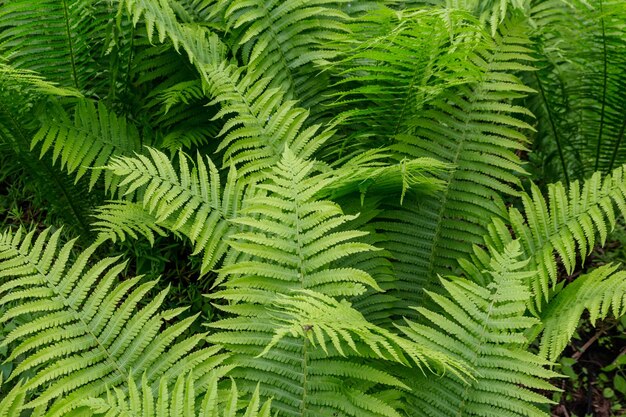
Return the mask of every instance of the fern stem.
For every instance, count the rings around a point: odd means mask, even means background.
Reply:
[[[623,139],[626,132],[626,107],[624,110],[625,114],[619,134],[616,142],[614,148],[610,163],[608,169],[609,172],[613,169],[614,163],[616,159],[617,153],[621,145],[621,143]]]
[[[300,406],[300,410],[302,417],[306,417],[305,416],[307,405],[307,400],[308,392],[307,388],[308,380],[308,352],[309,340],[305,333],[303,345],[303,360],[302,364],[303,380],[303,384],[302,401]],[[307,329],[307,332],[311,329]]]
[[[133,53],[134,49],[135,25],[131,25],[130,41],[129,46],[129,53],[127,63],[124,91],[125,89],[125,95],[127,95],[129,90],[130,81],[130,77],[132,62],[134,55]],[[143,134],[139,140],[143,141]],[[143,143],[140,144],[143,146]]]
[[[594,171],[598,171],[601,149],[601,144],[602,140],[604,123],[605,115],[606,99],[607,87],[607,68],[608,64],[607,59],[607,49],[605,29],[605,24],[604,17],[602,17],[603,9],[603,4],[602,0],[600,2],[601,24],[602,35],[603,51],[603,86],[602,103],[600,125],[597,144]]]
[[[550,105],[546,97],[545,90],[542,83],[541,79],[535,71],[534,75],[538,85],[542,100],[544,103],[552,131],[557,147],[558,152],[562,167],[566,183],[570,182],[569,176],[565,159],[563,149],[562,143],[558,133],[552,112]]]
[[[70,52],[71,68],[75,86],[79,91],[80,89],[78,82],[74,54],[72,38],[69,23],[69,16],[68,9],[67,0],[63,0],[63,8],[65,19],[65,24],[69,50]]]

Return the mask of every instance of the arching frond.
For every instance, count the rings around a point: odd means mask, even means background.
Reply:
[[[18,68],[37,71],[51,81],[58,82],[64,87],[72,87],[84,92],[93,82],[93,78],[98,76],[93,55],[97,55],[104,50],[103,37],[95,34],[105,29],[109,19],[113,18],[113,11],[106,2],[93,2],[82,0],[69,0],[60,2],[52,0],[37,1],[36,8],[31,0],[11,0],[0,3],[0,54]],[[87,43],[87,39],[98,39]]]
[[[19,69],[0,60],[0,84],[4,85],[13,84],[13,88],[17,90],[16,85],[20,85],[41,94],[45,95],[67,97],[82,97],[82,93],[72,88],[58,86],[58,83],[52,82],[46,79],[37,72],[25,69]]]
[[[284,146],[288,146],[298,155],[304,158],[309,158],[319,146],[333,134],[328,130],[318,133],[320,126],[314,125],[306,128],[302,127],[310,112],[296,106],[295,101],[288,100],[286,93],[278,88],[268,88],[271,79],[267,77],[260,78],[226,59],[226,47],[215,35],[201,29],[181,25],[176,19],[176,15],[166,1],[126,0],[127,7],[136,23],[142,16],[146,23],[150,38],[156,27],[160,42],[169,37],[177,49],[181,48],[186,52],[191,63],[195,65],[202,78],[206,94],[214,100],[210,104],[218,104],[222,107],[215,118],[230,116],[220,132],[222,139],[218,151],[224,151],[224,165],[235,165],[241,178],[259,170],[269,168],[279,160]]]
[[[626,12],[621,1],[604,0],[557,2],[544,0],[533,2],[532,15],[537,24],[535,32],[540,71],[530,80],[542,94],[532,98],[530,105],[538,111],[539,120],[538,149],[546,159],[545,164],[556,175],[556,179],[584,179],[596,171],[607,173],[626,161],[624,138],[626,131],[626,83],[623,76],[623,69],[626,64],[626,39],[623,28],[626,23]]]
[[[564,266],[567,273],[571,274],[580,260],[582,263],[597,243],[604,244],[608,234],[616,225],[617,213],[626,216],[626,185],[623,167],[613,171],[612,175],[603,177],[598,172],[582,184],[575,180],[568,189],[560,183],[549,185],[547,200],[541,193],[537,186],[532,185],[531,194],[522,194],[523,212],[514,207],[509,208],[508,222],[497,218],[489,228],[489,232],[485,237],[485,243],[497,251],[501,250],[514,238],[519,240],[525,257],[530,260],[529,269],[537,271],[537,275],[527,282],[535,298],[531,305],[535,311],[541,311],[542,303],[548,300],[557,283],[557,258]],[[466,269],[480,269],[489,256],[481,249],[475,247],[474,267],[468,262],[462,262]]]
[[[606,318],[610,314],[617,318],[623,316],[626,312],[626,272],[617,270],[617,266],[607,265],[593,270],[589,273],[578,277],[557,294],[551,301],[541,315],[543,331],[540,343],[540,354],[552,361],[557,359],[567,346],[575,332],[583,313],[588,310],[590,320],[593,325],[597,320]]]
[[[426,104],[445,93],[452,87],[478,81],[483,69],[476,64],[476,55],[484,44],[482,28],[467,12],[443,9],[425,9],[400,13],[387,8],[362,18],[350,26],[351,34],[346,37],[346,57],[331,66],[330,70],[337,72],[340,80],[335,87],[339,92],[335,93],[337,101],[334,105],[347,108],[338,115],[335,122],[353,132],[341,144],[341,153],[358,154],[360,148],[372,140],[378,148],[383,138],[388,145],[394,135],[411,132],[423,117]],[[358,41],[357,47],[351,46]]]
[[[189,238],[194,247],[194,254],[203,253],[202,274],[210,271],[225,254],[228,246],[224,239],[230,235],[233,228],[229,221],[235,217],[239,210],[243,192],[242,185],[237,179],[236,169],[231,168],[223,190],[218,169],[209,158],[198,157],[195,162],[195,166],[190,167],[188,158],[181,152],[178,159],[178,170],[174,166],[168,156],[152,148],[148,148],[150,157],[139,155],[135,157],[114,157],[107,168],[115,175],[121,178],[120,186],[127,187],[126,194],[131,196],[137,194],[137,200],[146,212],[146,223],[132,227],[133,231],[150,229],[156,231],[155,226],[181,233]],[[129,232],[126,221],[107,221],[111,213],[103,211],[96,217],[100,218],[99,229],[103,233],[108,228],[108,236],[122,236]]]
[[[281,160],[267,176],[267,180],[255,187],[266,192],[247,199],[240,217],[231,220],[247,229],[231,236],[229,245],[238,252],[247,255],[245,261],[231,258],[221,270],[221,277],[229,277],[227,285],[263,290],[271,298],[275,292],[286,294],[295,289],[308,289],[335,296],[359,295],[368,287],[379,288],[377,284],[368,274],[358,270],[333,268],[333,263],[350,255],[376,250],[373,246],[353,241],[366,233],[352,230],[336,232],[336,228],[350,220],[353,216],[345,216],[338,205],[330,201],[315,199],[315,195],[333,180],[323,174],[315,176],[311,175],[314,164],[296,157],[290,150],[286,148]]]
[[[31,320],[17,325],[2,342],[3,347],[9,346],[11,361],[21,358],[11,373],[11,380],[31,376],[13,389],[27,394],[27,402],[23,407],[45,409],[50,405],[49,413],[53,416],[62,416],[73,399],[99,396],[114,386],[123,388],[130,377],[146,373],[147,382],[154,385],[162,376],[171,377],[194,369],[194,378],[199,379],[222,362],[227,356],[218,353],[219,347],[195,348],[205,336],[200,334],[181,341],[175,341],[191,324],[196,317],[191,317],[164,328],[165,321],[175,318],[186,309],[160,310],[167,288],[143,305],[143,298],[155,285],[156,281],[141,283],[138,277],[119,282],[117,278],[125,266],[113,258],[106,258],[92,266],[87,265],[97,246],[90,246],[71,262],[74,241],[63,245],[59,243],[60,233],[47,230],[37,237],[33,232],[26,234],[21,229],[15,233],[6,232],[0,236],[0,305],[9,307],[0,318],[1,323],[30,314]]]
[[[97,232],[99,240],[125,241],[127,237],[137,240],[139,236],[144,236],[153,246],[156,234],[163,237],[166,233],[164,229],[158,225],[156,216],[145,209],[142,204],[124,200],[110,202],[97,208],[94,217],[98,220],[92,223],[93,230]]]
[[[88,223],[88,213],[95,199],[87,193],[87,185],[83,182],[75,184],[69,176],[55,167],[48,160],[41,160],[30,150],[29,143],[39,126],[33,116],[32,108],[40,104],[44,97],[52,93],[72,95],[73,90],[63,89],[29,72],[10,68],[8,72],[10,76],[4,77],[0,76],[0,144],[6,157],[10,157],[16,165],[23,167],[26,176],[45,203],[45,208],[68,226],[80,232],[82,237],[87,238],[90,234]],[[15,71],[27,77],[15,76]]]
[[[88,187],[92,188],[103,173],[102,169],[112,156],[130,155],[141,150],[141,139],[137,128],[123,117],[119,117],[109,110],[99,101],[97,105],[93,102],[85,100],[77,103],[72,120],[63,110],[58,109],[55,115],[45,119],[42,126],[32,139],[31,149],[41,144],[40,158],[51,151],[53,165],[60,157],[60,166],[70,174],[75,173],[77,182],[91,168],[99,168],[91,170]],[[118,181],[109,170],[104,172],[105,190],[115,190]]]
[[[411,416],[448,417],[454,415],[472,415],[484,417],[515,416],[549,416],[536,405],[550,403],[548,399],[534,390],[557,390],[546,381],[559,375],[545,368],[550,363],[526,350],[527,342],[523,332],[538,323],[537,319],[525,316],[527,300],[531,295],[525,282],[534,273],[525,271],[526,261],[519,261],[522,254],[521,247],[516,240],[507,245],[503,253],[493,255],[487,272],[493,279],[486,288],[465,279],[441,280],[447,295],[429,294],[442,312],[438,313],[421,307],[417,309],[429,324],[419,324],[408,321],[401,330],[418,344],[441,351],[468,364],[472,370],[473,379],[464,382],[450,372],[438,378],[429,378],[411,375],[413,391],[409,397],[407,411]]]

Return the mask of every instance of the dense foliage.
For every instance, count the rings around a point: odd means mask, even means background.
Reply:
[[[0,0],[0,417],[27,416],[302,416],[398,417],[403,416],[548,416],[563,373],[572,373],[561,358],[584,319],[587,326],[608,318],[616,323],[626,312],[626,274],[615,262],[597,266],[585,262],[622,225],[626,207],[626,3],[621,0]]]

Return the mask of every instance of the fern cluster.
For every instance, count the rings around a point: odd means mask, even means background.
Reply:
[[[11,172],[25,172],[51,206],[51,227],[7,227],[0,241],[0,417],[27,416],[265,417],[547,416],[558,371],[553,368],[585,313],[594,321],[626,313],[625,273],[616,265],[603,266],[567,280],[622,222],[626,206],[622,63],[626,14],[618,1],[502,0],[363,0],[66,0],[62,1],[0,0],[0,151]],[[145,271],[141,263],[153,261],[161,267]],[[206,296],[185,299],[185,288]]]

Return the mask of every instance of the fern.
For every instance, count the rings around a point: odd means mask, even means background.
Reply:
[[[400,329],[418,344],[430,348],[437,348],[451,356],[466,363],[471,367],[474,380],[463,381],[453,374],[446,374],[437,379],[411,376],[413,391],[406,411],[413,416],[503,416],[549,416],[534,404],[550,403],[548,399],[533,390],[556,390],[544,379],[555,378],[557,374],[545,368],[549,363],[538,356],[526,351],[527,340],[523,332],[538,323],[537,319],[525,316],[526,302],[531,295],[525,283],[534,273],[525,271],[526,261],[519,261],[522,254],[520,245],[516,240],[507,245],[503,253],[494,253],[487,272],[493,279],[485,288],[465,279],[442,280],[442,284],[448,296],[429,293],[442,312],[436,312],[420,307],[416,309],[430,325],[409,322]]]
[[[350,48],[346,53],[347,57],[332,67],[342,77],[337,84],[338,88],[348,87],[347,91],[338,91],[335,106],[349,106],[349,110],[342,112],[335,122],[355,130],[353,143],[346,143],[341,152],[350,152],[353,145],[363,146],[366,140],[376,140],[411,131],[423,116],[424,106],[454,86],[477,81],[482,71],[471,61],[481,44],[480,26],[466,13],[460,11],[440,10],[420,10],[399,14],[389,9],[384,9],[361,18],[360,22],[349,27],[353,33],[346,40],[350,45],[357,41],[361,43],[357,48]]]
[[[170,377],[194,369],[195,379],[201,379],[208,371],[221,363],[227,356],[218,353],[220,347],[210,347],[193,350],[205,336],[201,334],[176,343],[176,338],[189,327],[196,317],[187,318],[162,330],[164,322],[178,316],[186,308],[158,311],[168,290],[163,290],[151,301],[139,308],[142,298],[156,285],[155,281],[140,284],[140,277],[129,279],[116,285],[116,278],[125,267],[113,258],[106,258],[91,267],[86,265],[98,246],[91,246],[77,256],[75,262],[69,262],[75,242],[59,245],[59,231],[52,234],[47,230],[35,238],[34,232],[26,234],[20,230],[15,233],[5,232],[0,239],[0,304],[9,306],[0,319],[2,323],[32,313],[33,319],[17,326],[2,342],[2,346],[10,346],[10,361],[23,357],[11,374],[11,380],[31,374],[30,378],[13,389],[27,394],[28,401],[23,407],[44,409],[51,404],[50,415],[62,415],[69,410],[72,399],[101,395],[109,387],[123,387],[132,375],[146,373],[147,380],[151,385],[162,376]],[[32,399],[33,392],[39,393]]]
[[[523,149],[526,141],[523,131],[531,127],[519,117],[529,115],[528,110],[510,103],[531,90],[510,72],[530,70],[529,42],[522,32],[521,25],[510,22],[492,41],[470,25],[459,29],[459,40],[479,35],[478,44],[465,42],[450,48],[453,61],[467,55],[475,69],[468,68],[469,73],[478,71],[478,80],[464,79],[465,71],[457,79],[460,85],[434,82],[436,94],[429,98],[428,85],[418,88],[431,77],[436,77],[426,63],[417,70],[417,80],[405,76],[399,78],[398,89],[380,96],[393,98],[357,111],[359,119],[371,117],[367,125],[386,132],[391,143],[390,148],[400,158],[431,157],[450,165],[452,169],[440,172],[439,178],[445,183],[444,189],[433,197],[402,207],[390,203],[375,226],[389,237],[389,243],[384,245],[398,260],[396,266],[404,314],[412,314],[407,307],[423,302],[422,290],[429,288],[438,273],[446,273],[457,265],[457,259],[469,256],[472,243],[479,243],[491,217],[505,217],[505,209],[500,194],[516,195],[519,184],[519,175],[525,173],[515,152]],[[375,45],[369,58],[367,48],[362,52],[372,63],[354,70],[366,73],[372,68],[372,78],[389,67],[389,74],[406,72],[402,59],[396,60],[377,50]],[[445,27],[445,13],[421,16],[415,24],[437,24]],[[397,114],[405,107],[407,119],[389,128],[385,123],[398,120]],[[394,29],[400,31],[397,49],[408,49],[405,59],[410,59],[412,51],[401,42],[402,30]],[[434,51],[441,54],[445,64],[445,41],[440,39],[441,46]],[[414,93],[405,93],[404,85],[411,85],[412,80],[415,84]],[[454,14],[463,25],[464,14]],[[363,86],[363,96],[368,97],[368,86]],[[443,70],[444,80],[455,78],[446,76]],[[394,83],[385,79],[382,83]],[[431,65],[437,65],[436,58]]]
[[[114,242],[118,240],[125,241],[127,236],[133,239],[138,239],[139,236],[143,236],[154,246],[155,234],[163,237],[166,233],[164,229],[158,225],[156,217],[145,210],[141,203],[137,203],[123,200],[121,201],[114,201],[97,208],[94,216],[98,220],[92,223],[92,229],[99,233],[99,239],[104,240],[110,240]]]
[[[105,417],[131,417],[140,415],[146,417],[235,417],[243,415],[238,412],[238,392],[235,382],[231,384],[231,389],[227,395],[219,395],[216,373],[211,373],[206,392],[201,401],[197,401],[193,374],[179,375],[170,391],[168,381],[164,378],[160,381],[156,398],[152,388],[144,376],[139,388],[133,380],[128,381],[129,390],[128,394],[118,390],[109,393],[106,399],[90,399],[81,401],[76,404],[86,404],[81,411],[89,409]],[[258,388],[254,393],[244,413],[244,417],[270,417],[271,405],[271,399],[261,405]]]
[[[262,394],[274,397],[274,407],[285,415],[311,416],[336,412],[352,416],[398,416],[392,407],[368,392],[371,384],[392,387],[402,387],[394,377],[367,364],[357,365],[341,357],[348,352],[334,349],[342,341],[354,345],[355,336],[359,336],[384,358],[406,363],[398,341],[393,334],[368,324],[359,313],[329,297],[360,294],[368,287],[379,287],[366,272],[351,268],[332,268],[333,263],[343,258],[374,249],[369,245],[350,241],[364,234],[353,230],[334,231],[338,226],[350,220],[334,203],[312,198],[329,180],[323,176],[310,176],[313,163],[300,160],[286,149],[281,161],[258,187],[268,193],[248,200],[244,211],[247,215],[234,221],[249,228],[245,231],[232,235],[230,245],[239,255],[229,256],[220,273],[226,288],[212,295],[213,299],[228,300],[233,303],[219,308],[237,316],[212,323],[211,327],[223,330],[209,336],[212,341],[219,340],[234,353],[233,362],[241,365],[231,373],[250,390],[254,381],[263,379]],[[426,359],[443,362],[437,352],[423,352],[419,346],[411,357],[420,364]],[[322,317],[332,317],[343,309],[351,312],[345,324],[324,321]],[[333,347],[315,347],[308,338],[319,343],[327,337],[332,340]],[[321,295],[312,294],[299,300],[294,290],[313,290]],[[302,321],[321,320],[302,327]],[[325,312],[322,316],[311,311],[318,308]],[[351,382],[348,388],[342,385],[347,377]],[[285,306],[281,312],[274,312],[279,305]]]
[[[41,144],[40,158],[52,150],[52,161],[54,165],[60,156],[60,168],[65,168],[69,174],[75,173],[77,182],[86,173],[89,167],[104,167],[112,156],[128,154],[139,151],[141,147],[141,139],[137,128],[122,117],[118,117],[107,109],[102,103],[95,104],[89,101],[81,101],[76,105],[73,120],[69,119],[68,115],[61,110],[57,117],[45,120],[41,128],[33,137],[31,148]],[[110,171],[105,171],[105,190],[111,189],[115,190],[117,186],[115,179]],[[89,182],[90,190],[102,174],[102,169],[96,169],[91,171]]]
[[[145,219],[142,223],[130,228],[133,232],[139,229],[151,236],[146,230],[158,231],[161,226],[175,232],[180,232],[189,238],[194,246],[194,254],[203,253],[202,270],[203,274],[211,270],[224,255],[228,248],[224,240],[231,232],[230,220],[235,217],[239,209],[243,191],[241,183],[236,181],[237,174],[235,169],[231,169],[223,191],[218,170],[210,159],[197,158],[195,167],[190,168],[187,158],[180,152],[179,157],[180,175],[166,155],[154,149],[148,148],[151,158],[140,155],[134,158],[126,157],[114,157],[107,168],[115,175],[121,177],[120,186],[127,187],[126,195],[132,195],[137,191],[143,208],[148,214],[137,213],[133,220]],[[108,229],[108,237],[123,236],[129,231],[128,218],[131,213],[112,221],[107,219],[111,214],[103,210],[99,217],[99,231],[105,232],[104,228]]]
[[[95,3],[82,0],[68,0],[61,2],[46,0],[37,2],[36,8],[31,0],[17,0],[15,1],[3,1],[0,5],[0,53],[18,68],[37,71],[45,75],[48,79],[59,83],[64,87],[73,87],[80,91],[87,91],[95,86],[94,79],[99,78],[94,65],[95,57],[104,46],[97,34],[113,16],[113,12],[105,2]],[[87,42],[88,38],[100,40],[97,42]],[[45,54],[45,59],[40,58]]]
[[[29,151],[29,144],[38,126],[32,118],[31,108],[40,106],[48,94],[54,94],[63,97],[72,97],[81,95],[73,89],[63,88],[30,71],[20,70],[6,64],[1,68],[0,85],[0,145],[3,145],[5,155],[24,168],[28,179],[46,202],[46,209],[79,231],[86,239],[90,234],[87,217],[90,206],[94,199],[88,195],[86,184],[82,183],[74,184],[69,177],[46,161],[41,161]]]
[[[593,325],[598,319],[604,319],[611,313],[616,317],[622,317],[626,312],[626,272],[617,270],[617,266],[607,265],[598,268],[587,274],[578,277],[558,293],[542,313],[541,318],[543,331],[540,343],[540,354],[550,360],[554,360],[559,357],[570,341],[585,310],[589,311],[589,319]]]
[[[548,301],[557,283],[557,256],[568,274],[572,273],[576,265],[583,262],[597,243],[604,244],[608,234],[616,225],[616,208],[622,216],[626,215],[626,192],[623,167],[613,171],[612,175],[604,177],[597,173],[581,185],[578,181],[573,182],[567,190],[560,182],[549,186],[547,202],[536,186],[532,186],[530,195],[522,194],[524,213],[513,207],[509,209],[508,223],[497,219],[489,228],[489,233],[485,238],[486,244],[499,250],[504,247],[514,238],[519,240],[524,254],[530,261],[529,268],[537,271],[537,275],[527,282],[534,296],[531,306],[534,311],[541,311],[543,303]],[[463,262],[467,269],[481,268],[488,256],[483,250],[476,248],[475,268],[468,262]],[[509,230],[509,224],[513,235]]]
[[[624,82],[621,69],[624,65],[624,41],[623,26],[626,21],[626,13],[620,1],[574,1],[567,5],[546,1],[537,2],[532,11],[538,25],[536,34],[541,70],[533,81],[541,92],[531,105],[540,110],[541,132],[556,140],[554,145],[543,139],[539,143],[541,152],[556,154],[547,164],[556,174],[556,178],[573,179],[582,179],[597,171],[607,173],[624,162],[623,142],[626,125],[624,114]]]
[[[260,170],[269,168],[277,161],[284,146],[288,146],[301,157],[308,158],[326,140],[332,135],[332,131],[324,131],[316,136],[320,126],[315,124],[307,128],[302,127],[309,114],[306,110],[296,107],[294,101],[287,100],[284,92],[277,88],[267,88],[270,79],[266,77],[262,78],[247,72],[236,64],[225,59],[226,48],[215,35],[199,29],[185,26],[179,23],[171,7],[163,0],[159,3],[134,0],[125,0],[126,5],[133,17],[135,24],[142,15],[146,23],[149,37],[152,38],[155,28],[161,42],[168,37],[177,49],[181,46],[201,75],[206,92],[213,100],[210,104],[219,104],[223,107],[214,118],[219,118],[229,115],[234,115],[225,124],[219,135],[223,137],[218,150],[224,150],[224,164],[236,166],[241,177]]]
[[[240,52],[243,57],[243,63],[248,66],[250,73],[254,79],[269,78],[269,88],[279,88],[287,97],[300,100],[304,108],[314,108],[320,100],[321,92],[327,81],[321,77],[315,63],[325,61],[333,57],[336,53],[327,45],[349,30],[345,23],[348,17],[339,7],[347,0],[318,0],[310,3],[291,0],[280,2],[264,0],[249,1],[233,0],[217,0],[213,14],[222,14],[226,24],[226,30],[232,32],[231,41],[235,52]]]

